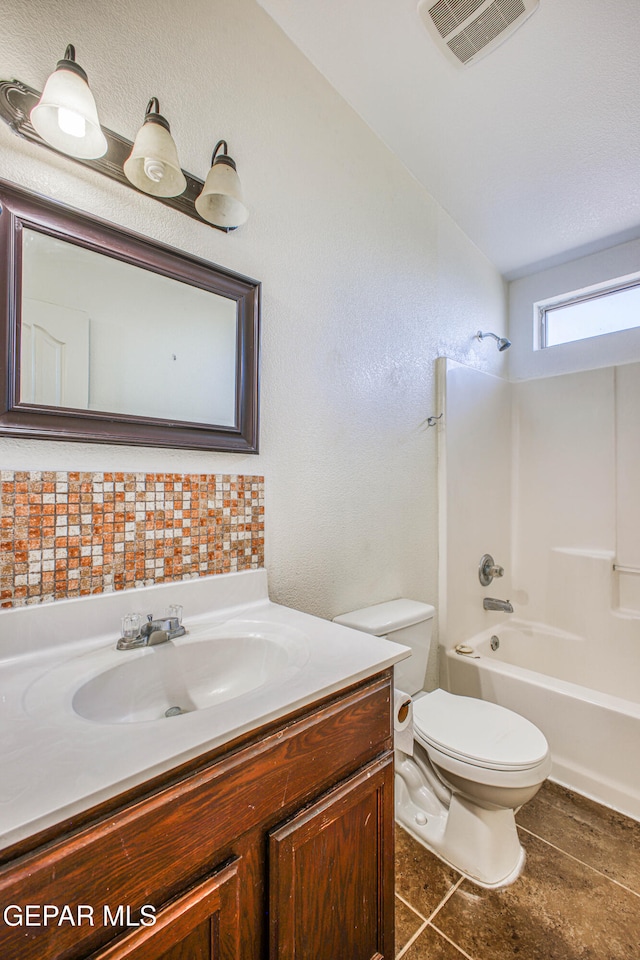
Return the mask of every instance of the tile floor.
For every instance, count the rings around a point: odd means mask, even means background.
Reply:
[[[602,960],[640,960],[640,824],[548,781],[535,798],[517,814],[520,837],[528,857],[523,874],[514,884],[497,892],[477,888],[418,844],[402,828],[397,828],[396,853],[396,957],[405,960]]]

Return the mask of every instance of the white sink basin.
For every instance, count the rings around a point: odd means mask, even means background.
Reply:
[[[150,647],[118,652],[113,645],[73,658],[40,677],[27,691],[24,704],[29,712],[39,712],[62,698],[77,716],[102,724],[136,723],[161,720],[165,723],[179,716],[216,707],[266,687],[285,683],[302,668],[309,655],[306,635],[292,628],[251,621],[229,621],[213,626],[200,625],[179,639]]]

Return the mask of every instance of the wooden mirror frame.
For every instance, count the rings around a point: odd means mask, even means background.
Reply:
[[[0,180],[0,435],[20,437],[249,453],[258,453],[260,283],[82,212]],[[20,343],[22,268],[22,232],[24,227],[237,301],[236,416],[234,427],[20,403]]]

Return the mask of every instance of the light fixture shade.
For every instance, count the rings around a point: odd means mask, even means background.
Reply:
[[[30,119],[35,130],[50,146],[68,155],[83,159],[93,159],[103,156],[107,150],[107,141],[100,127],[95,101],[88,84],[86,73],[75,61],[74,46],[68,45],[65,55],[47,81],[40,99],[31,112]]]
[[[236,171],[236,165],[232,158],[227,155],[227,145],[225,141],[219,141],[214,151],[211,168],[207,176],[202,192],[195,201],[195,206],[198,213],[205,221],[224,228],[236,228],[247,221],[249,213],[244,203],[240,181]],[[225,150],[222,155],[216,156],[221,146]]]
[[[182,194],[187,186],[187,182],[179,163],[176,145],[171,135],[168,122],[159,112],[158,98],[152,98],[148,104],[144,122],[138,132],[130,155],[123,165],[124,172],[128,180],[141,191],[157,197],[173,197]]]

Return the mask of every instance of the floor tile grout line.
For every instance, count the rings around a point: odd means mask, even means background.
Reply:
[[[431,923],[430,926],[441,936],[455,948],[459,951],[462,956],[468,960],[474,960],[474,958],[469,954],[458,944],[454,941],[448,936],[439,928],[435,924]]]
[[[444,906],[457,890],[466,878],[462,875],[457,882],[445,896],[427,919],[427,923],[431,923],[440,910]]]
[[[417,939],[421,934],[427,927],[429,925],[426,919],[407,942],[400,952],[396,954],[395,960],[400,960],[406,953],[410,947],[414,944]]]
[[[518,829],[532,836],[573,860],[581,865],[586,867],[605,879],[611,882],[635,896],[640,898],[640,892],[636,891],[617,880],[599,870],[595,867],[563,849],[545,838],[518,824]]]
[[[427,922],[427,918],[419,911],[407,900],[401,895],[396,891],[394,896],[398,899],[409,909],[419,917],[422,922]]]
[[[456,891],[464,880],[465,876],[461,876],[451,889],[447,893],[432,913],[421,925],[407,942],[400,952],[396,956],[395,960],[401,960],[407,951],[430,924],[432,919]],[[409,908],[420,917],[422,916],[412,905],[396,892],[396,896]]]

